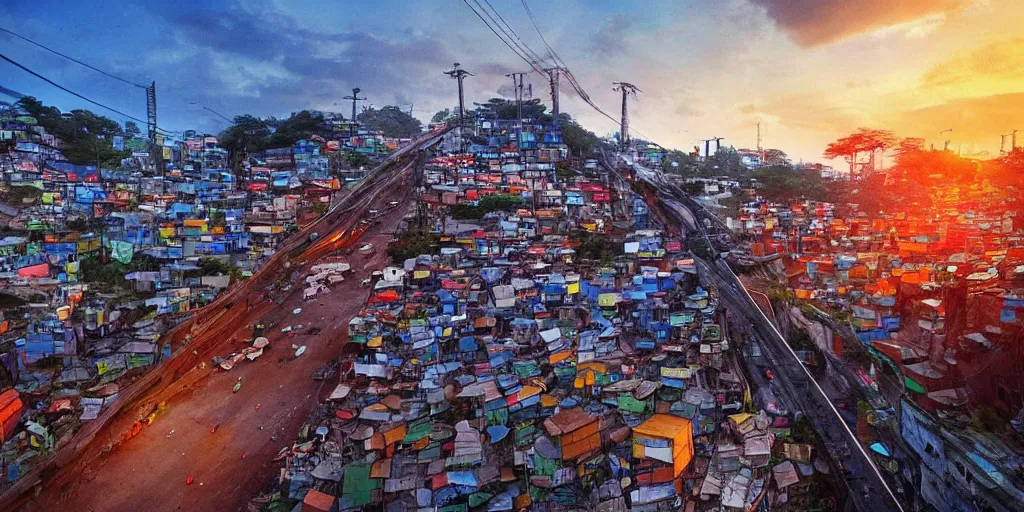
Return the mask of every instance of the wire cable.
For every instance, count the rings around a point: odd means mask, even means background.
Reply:
[[[124,117],[140,123],[148,125],[148,121],[140,119],[108,106],[95,101],[65,87],[34,71],[2,54],[0,54],[0,58],[59,89],[92,104],[118,114]],[[157,127],[157,130],[164,132],[164,134],[169,134],[173,132]]]
[[[550,55],[551,55],[553,61],[558,65],[562,67],[567,68],[564,62],[553,48],[548,43],[542,33],[526,1],[527,0],[520,0],[532,24]]]
[[[488,0],[483,0],[487,5],[491,9],[501,22],[507,29],[507,34],[510,33],[513,38],[519,43],[519,46],[525,49],[527,54],[537,63],[543,68],[544,59],[525,43],[504,19]]]
[[[530,60],[522,54],[499,34],[497,30],[489,24],[480,13],[470,4],[468,0],[463,0],[464,2],[473,12],[492,32],[497,37],[511,50],[526,63],[533,66]]]
[[[76,63],[80,65],[109,77],[134,86],[145,89],[147,86],[139,84],[104,71],[93,66],[50,48],[21,35],[0,26],[0,31],[4,32],[57,55]]]
[[[521,48],[509,34],[500,26],[495,18],[480,4],[479,0],[473,0],[477,6],[490,20],[490,22],[484,19],[477,10],[465,0],[466,3],[499,39],[515,53],[535,71],[539,73],[543,73],[543,68],[537,65],[535,61],[529,57],[529,53]],[[504,35],[498,33],[499,29]]]

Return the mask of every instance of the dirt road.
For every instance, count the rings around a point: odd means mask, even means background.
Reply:
[[[328,394],[336,380],[321,385],[310,377],[313,370],[323,363],[336,360],[346,337],[347,321],[358,312],[369,291],[359,284],[374,269],[387,264],[384,248],[405,210],[395,209],[364,233],[359,243],[372,243],[379,250],[367,258],[355,253],[349,257],[354,274],[314,300],[303,302],[301,286],[291,290],[281,306],[265,301],[253,306],[246,325],[239,325],[231,338],[237,350],[246,345],[251,337],[252,325],[261,317],[274,326],[269,329],[270,348],[256,362],[243,361],[230,372],[217,370],[177,394],[157,420],[134,437],[82,470],[60,475],[29,503],[26,510],[127,511],[222,511],[243,510],[247,501],[277,476],[280,464],[270,462],[282,447],[289,446],[319,394]],[[316,335],[299,334],[291,337],[280,332],[283,326],[297,324],[321,329]],[[388,201],[401,200],[405,190],[395,187],[375,200],[373,208],[383,209]],[[306,353],[296,359],[292,345],[307,345]],[[243,386],[236,394],[231,389],[240,377]],[[293,316],[292,309],[302,307],[302,313]]]

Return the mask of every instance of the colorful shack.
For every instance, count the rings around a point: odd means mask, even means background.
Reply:
[[[656,414],[633,429],[633,456],[639,458],[648,458],[673,464],[673,474],[677,477],[686,469],[694,455],[692,424],[689,419],[666,414]]]

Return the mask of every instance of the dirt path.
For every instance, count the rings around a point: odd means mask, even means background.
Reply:
[[[221,511],[244,510],[246,501],[263,489],[278,473],[279,464],[271,461],[281,448],[290,445],[315,402],[317,393],[329,393],[337,379],[321,384],[310,377],[313,370],[323,363],[336,360],[346,337],[347,322],[358,312],[369,292],[359,284],[373,270],[387,264],[384,248],[404,212],[401,208],[394,210],[364,234],[360,243],[373,243],[378,253],[368,258],[355,253],[349,258],[354,274],[315,300],[303,301],[301,288],[292,291],[283,304],[270,310],[265,319],[274,324],[267,335],[272,344],[262,357],[253,362],[243,361],[230,372],[218,370],[174,398],[161,416],[129,442],[100,458],[78,475],[65,475],[64,485],[46,487],[26,510],[125,511]],[[315,335],[300,334],[290,338],[279,331],[283,326],[297,324],[322,329]],[[251,318],[249,325],[239,325],[233,337],[239,349],[250,339],[252,325],[259,318]],[[374,207],[381,208],[390,200],[400,200],[404,190],[394,190],[376,199]],[[308,346],[305,354],[295,359],[292,344]],[[237,394],[230,391],[240,377],[243,384]],[[302,307],[300,315],[292,315],[293,308]],[[185,485],[189,477],[195,478],[191,485]]]

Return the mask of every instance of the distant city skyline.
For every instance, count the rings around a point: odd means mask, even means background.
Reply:
[[[629,81],[644,90],[630,106],[632,127],[664,146],[690,151],[698,140],[717,136],[736,148],[756,145],[756,122],[761,120],[764,146],[785,150],[794,160],[821,161],[825,144],[862,126],[891,129],[901,136],[922,137],[940,147],[943,139],[998,155],[999,135],[1024,126],[1024,7],[1014,0],[907,0],[895,4],[881,0],[729,0],[712,4],[663,0],[639,2],[529,2],[544,35],[598,105],[617,117],[620,96],[612,90],[612,81]],[[0,25],[100,68],[137,82],[157,81],[160,126],[171,129],[218,132],[228,124],[203,106],[225,115],[282,116],[306,108],[347,113],[350,105],[340,98],[359,86],[373,106],[400,105],[426,123],[434,112],[456,104],[456,84],[442,73],[455,61],[476,75],[465,80],[467,104],[507,93],[505,72],[529,70],[460,0],[439,0],[338,4],[329,1],[248,3],[223,1],[165,3],[142,1],[78,5],[42,0],[0,13]],[[144,119],[145,99],[142,91],[74,64],[9,35],[0,32],[0,52],[78,93]],[[122,122],[127,119],[94,107],[4,62],[0,64],[0,86],[33,96],[63,109],[89,108]],[[518,0],[490,1],[525,43],[545,57],[545,50]],[[562,86],[562,108],[601,136],[618,127]],[[536,96],[549,103],[545,76],[527,75]]]

